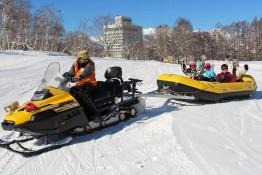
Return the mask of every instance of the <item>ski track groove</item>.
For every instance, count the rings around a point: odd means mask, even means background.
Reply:
[[[71,161],[68,157],[68,154],[64,151],[66,150],[61,150],[63,156],[67,161],[68,163],[64,166],[67,167],[66,170],[66,174],[72,174],[77,175],[78,173],[74,167],[72,166]],[[68,169],[69,169],[67,165],[69,165],[70,169],[72,169],[72,171],[68,171]]]
[[[26,158],[22,160],[24,160],[20,165],[16,167],[10,175],[15,175],[19,173],[23,168],[24,166],[25,168],[25,164],[26,165],[35,159],[37,158],[33,157],[30,157],[32,158]]]
[[[34,83],[31,87],[30,85],[30,88],[25,88],[25,90],[21,89],[21,90],[18,95],[23,95],[30,92],[31,91],[35,89],[38,85],[38,83]],[[22,92],[22,90],[23,90],[23,91]]]
[[[244,159],[249,159],[253,165],[256,165],[262,169],[262,162],[259,158],[256,152],[257,151],[252,151],[248,145],[240,145],[241,150],[244,150],[240,152],[244,152],[245,154],[245,156],[248,156]]]
[[[80,157],[79,159],[79,155],[77,155],[73,149],[73,148],[74,147],[70,148],[68,150],[64,150],[69,152],[71,156],[73,156],[75,160],[78,160],[73,162],[78,162],[76,163],[80,164],[80,166],[81,170],[85,171],[89,169],[87,168],[86,168],[85,164],[87,163],[83,162],[83,161]]]
[[[61,165],[59,166],[71,167],[71,169],[72,169],[74,173],[72,174],[77,174],[71,164],[70,165],[71,161],[68,158],[66,154],[65,154],[63,149],[59,150],[52,150],[55,151],[59,151],[55,156],[55,157],[50,163],[49,161],[46,167],[42,167],[42,169],[39,173],[39,171],[36,173],[43,174],[51,174],[55,173],[52,171],[55,169],[57,169],[57,164]],[[62,165],[58,163],[60,162],[61,164],[61,159],[62,160],[67,163],[65,164],[67,165],[63,164]],[[68,170],[66,168],[66,174],[70,174]],[[67,161],[65,161],[66,159]]]
[[[121,163],[119,159],[115,159],[112,155],[111,157],[112,153],[111,151],[111,155],[107,157],[111,163],[115,165],[114,168],[116,168],[118,170],[117,174],[126,174],[126,173],[125,169],[121,168],[123,166],[119,166],[121,165]],[[116,147],[112,142],[109,142],[109,143],[111,146],[111,148]]]
[[[96,165],[95,154],[95,150],[96,140],[93,140],[92,147],[92,163],[93,167],[92,170],[92,174],[95,174],[96,170]]]
[[[2,169],[3,172],[8,166],[7,165],[12,162],[12,161],[15,157],[15,153],[10,152],[9,150],[6,150],[2,152],[5,153],[0,155],[1,159],[0,159],[3,164],[1,165]],[[8,156],[9,155],[11,156]]]
[[[249,110],[255,105],[256,107],[258,111],[256,112],[261,113],[262,111],[262,103],[258,104],[260,103],[256,101],[253,101],[253,103],[254,105],[250,105],[251,107]],[[251,116],[251,114],[247,112],[249,116],[250,117],[251,117],[256,120],[260,122],[261,124],[262,122],[262,117],[259,117],[255,115],[254,114],[253,112]]]
[[[43,169],[39,172],[37,173],[42,174],[49,174],[48,172],[49,170],[51,174],[53,169],[52,167],[56,165],[55,162],[57,162],[57,160],[60,161],[58,160],[61,156],[59,153],[59,152],[54,156],[56,158],[51,159],[51,160],[48,164],[48,165],[43,168],[45,169]],[[60,151],[58,150],[52,150],[54,151]],[[46,153],[49,154],[51,153]],[[45,156],[47,155],[42,155]]]
[[[113,167],[117,170],[117,173],[115,174],[127,174],[125,170],[127,170],[120,167],[123,167],[119,165],[121,165],[121,161],[117,159],[115,159],[115,156],[114,158],[113,153],[116,154],[116,153],[115,149],[114,149],[110,152],[110,156],[106,156],[107,159],[110,159],[107,161],[114,165]],[[113,135],[109,135],[107,138],[112,141],[110,142],[106,141],[108,142],[106,143],[111,145],[107,145],[108,148],[116,148],[116,145],[112,143],[112,142],[114,135],[112,134]],[[122,124],[127,124],[124,122],[122,122]],[[108,168],[104,166],[103,166],[103,168]],[[123,132],[123,129],[120,131]],[[128,127],[128,126],[129,125],[125,126]]]
[[[256,150],[254,150],[252,151],[248,145],[243,143],[242,141],[243,139],[245,127],[245,118],[248,117],[248,118],[251,117],[261,122],[261,119],[252,115],[249,114],[249,110],[251,109],[253,105],[251,106],[250,104],[250,107],[246,109],[242,112],[240,114],[240,126],[241,124],[239,135],[240,137],[238,138],[234,137],[228,129],[229,128],[227,124],[226,124],[221,118],[220,123],[223,124],[223,128],[224,128],[226,132],[226,133],[218,133],[216,134],[224,138],[227,143],[229,143],[229,145],[233,147],[232,151],[234,151],[239,157],[241,162],[242,159],[241,154],[246,152],[245,157],[246,155],[253,164],[257,164],[259,166],[260,163],[262,166],[262,161],[259,161],[259,158],[257,158]],[[250,156],[251,154],[253,156]],[[227,129],[225,129],[226,127]],[[247,156],[248,154],[249,156]],[[245,159],[247,159],[246,157]]]
[[[258,112],[262,112],[262,106],[260,102],[260,105],[257,99],[255,102],[256,108],[260,111]]]
[[[189,159],[191,156],[191,158],[193,157],[197,159],[198,164],[196,164],[197,167],[205,173],[203,174],[210,175],[221,175],[220,173],[218,174],[217,173],[214,169],[210,167],[207,161],[201,156],[201,152],[200,154],[195,147],[195,146],[191,140],[190,142],[190,138],[185,134],[187,133],[183,127],[181,126],[183,125],[176,125],[177,129],[174,128],[175,126],[175,124],[172,125],[173,129],[173,136],[177,138],[176,135],[177,132],[175,131],[178,131],[180,135],[180,138],[183,137],[183,142],[185,142],[181,145],[188,145],[188,147],[187,148],[183,148],[187,150],[185,153],[186,155],[190,154]],[[174,120],[173,120],[173,123],[176,121]],[[190,160],[193,162],[196,162],[194,161]],[[203,168],[204,167],[206,168]]]

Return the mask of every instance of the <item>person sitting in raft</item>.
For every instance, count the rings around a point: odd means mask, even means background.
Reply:
[[[183,60],[183,64],[181,64],[181,67],[184,74],[185,72],[185,75],[187,71],[187,67],[184,61]]]
[[[189,68],[186,68],[186,66],[184,63],[182,67],[184,74],[185,72],[185,75],[189,76],[191,78],[196,79],[197,77],[196,63],[194,62],[192,63],[190,63]]]
[[[185,74],[190,73],[191,73],[194,68],[195,63],[191,63],[189,64],[189,68],[187,68],[187,66],[184,62],[182,65],[182,70]]]
[[[241,81],[242,77],[245,75],[249,68],[247,64],[245,64],[244,67],[238,67],[236,70],[236,81]]]
[[[232,74],[236,74],[236,71],[239,66],[239,62],[238,59],[234,58],[236,59],[233,59],[232,66]]]
[[[206,63],[204,66],[204,71],[202,75],[202,79],[205,81],[213,81],[216,79],[214,79],[216,74],[215,73],[213,68],[211,68],[211,64],[210,63]]]
[[[221,83],[226,82],[232,82],[232,74],[228,71],[228,67],[227,64],[222,64],[221,66],[221,70],[222,72],[218,74],[215,78],[216,81]]]
[[[197,70],[198,74],[202,75],[204,73],[205,69],[205,65],[206,57],[202,55],[202,57],[200,61],[197,65]]]

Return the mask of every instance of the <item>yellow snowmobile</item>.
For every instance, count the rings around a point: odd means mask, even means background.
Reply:
[[[54,138],[58,138],[77,132],[75,131],[88,132],[102,128],[127,118],[136,116],[137,112],[136,106],[140,102],[140,98],[136,95],[142,93],[136,90],[137,83],[141,82],[141,80],[133,79],[129,79],[129,81],[122,81],[122,71],[120,67],[112,67],[107,69],[105,73],[106,81],[98,81],[97,87],[91,97],[92,105],[88,106],[84,106],[78,102],[74,96],[68,90],[69,81],[60,74],[60,67],[59,63],[51,63],[47,69],[39,87],[29,102],[19,106],[18,101],[5,108],[7,114],[3,117],[2,128],[9,131],[16,131],[33,137],[18,140],[6,141],[0,139],[0,146],[25,155],[34,155],[63,146],[68,143],[57,144],[38,150],[33,150],[20,146],[19,151],[12,148],[13,144],[20,145],[22,143],[35,138],[45,138],[45,142],[47,143]],[[99,115],[99,121],[92,121],[90,115]],[[91,114],[84,112],[89,110],[84,110],[92,107],[95,113]]]

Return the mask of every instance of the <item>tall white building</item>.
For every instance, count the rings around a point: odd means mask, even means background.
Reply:
[[[120,58],[125,58],[128,53],[128,48],[137,44],[142,44],[143,42],[143,38],[142,27],[137,25],[132,24],[132,19],[129,17],[120,16],[116,16],[115,19],[115,23],[111,25],[104,26],[104,30],[105,48],[106,51],[109,52],[111,57]]]

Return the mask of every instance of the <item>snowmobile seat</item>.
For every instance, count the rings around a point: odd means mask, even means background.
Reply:
[[[123,88],[122,71],[121,67],[111,67],[106,70],[104,75],[106,79],[106,81],[98,81],[97,83],[97,87],[92,95],[92,99],[94,102],[97,108],[108,106],[110,106],[114,103],[115,97],[122,97],[123,92]]]
[[[114,80],[118,79],[122,82],[120,83],[123,83],[122,75],[122,71],[121,67],[115,66],[113,67],[111,67],[107,69],[104,75],[107,80]]]
[[[122,71],[121,67],[115,66],[107,69],[105,73],[106,82],[108,85],[109,92],[111,96],[120,97],[122,96],[123,88],[123,86]]]

